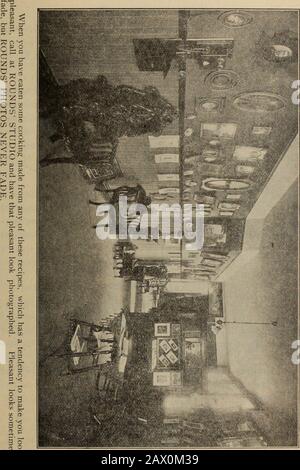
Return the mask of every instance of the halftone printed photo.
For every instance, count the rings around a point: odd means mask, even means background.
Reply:
[[[298,376],[300,357],[298,310],[298,138],[300,91],[299,70],[299,11],[295,8],[278,9],[250,6],[225,9],[219,5],[203,5],[199,9],[162,4],[161,8],[105,7],[67,1],[58,6],[41,1],[31,8],[1,0],[0,135],[0,201],[4,267],[0,280],[0,372],[4,385],[0,398],[0,410],[7,425],[0,447],[12,449],[149,449],[172,450],[213,449],[292,449],[298,447]],[[134,465],[134,461],[116,461],[110,453],[104,463]],[[169,458],[148,463],[177,463]],[[197,463],[191,452],[185,463]]]

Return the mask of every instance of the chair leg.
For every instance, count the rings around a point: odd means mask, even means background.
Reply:
[[[114,392],[114,400],[116,401],[118,397],[118,394],[119,386],[117,385]]]

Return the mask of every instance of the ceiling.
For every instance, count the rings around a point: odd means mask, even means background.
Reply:
[[[250,190],[240,192],[239,208],[233,216],[243,218],[247,215],[296,133],[298,126],[298,107],[292,103],[292,82],[298,79],[298,62],[293,60],[289,63],[274,63],[264,58],[262,47],[268,37],[272,38],[274,34],[289,30],[296,35],[298,30],[298,10],[239,10],[252,20],[243,27],[228,27],[222,21],[222,15],[229,10],[202,10],[190,10],[187,31],[187,39],[219,38],[234,39],[233,56],[227,59],[225,69],[234,72],[237,83],[232,88],[224,90],[213,90],[206,77],[212,70],[200,67],[196,60],[187,59],[185,113],[185,127],[193,131],[185,140],[185,157],[201,154],[210,139],[201,134],[202,123],[236,123],[235,137],[221,142],[222,158],[219,164],[203,166],[201,156],[194,177],[197,183],[192,192],[201,192],[202,181],[207,177],[235,177],[237,164],[232,157],[236,146],[259,147],[267,150],[265,157],[255,167],[254,173],[245,179],[250,181]],[[131,85],[141,88],[145,86],[156,86],[162,95],[174,104],[178,104],[178,67],[174,59],[166,77],[160,72],[140,72],[135,57],[133,39],[138,38],[179,38],[178,27],[178,15],[175,9],[163,10],[104,10],[62,12],[48,11],[40,13],[40,42],[50,66],[58,80],[65,81],[80,77],[94,77],[101,72],[113,82]],[[117,156],[125,178],[139,181],[148,192],[157,191],[159,187],[175,186],[173,181],[163,182],[158,180],[158,173],[178,173],[178,164],[157,165],[154,158],[157,153],[176,153],[179,149],[151,149],[146,135],[133,138],[120,140]],[[279,111],[259,112],[241,110],[234,105],[235,98],[241,94],[254,91],[272,93],[282,96],[286,103]],[[204,98],[222,98],[222,111],[202,111],[196,102]],[[271,132],[264,136],[253,135],[253,126],[271,128]],[[178,121],[176,120],[164,130],[165,134],[178,134]],[[217,197],[216,209],[226,196],[225,190],[212,193]],[[258,45],[264,33],[266,39]],[[219,211],[215,210],[211,215],[216,217]],[[207,190],[203,194],[212,195]],[[137,166],[137,154],[140,162]]]
[[[222,11],[218,10],[192,10],[188,25],[188,38],[234,38],[233,58],[227,59],[225,69],[233,71],[237,74],[238,83],[230,89],[222,90],[214,90],[205,78],[211,70],[200,69],[196,61],[192,60],[187,60],[186,118],[190,117],[194,119],[186,119],[186,128],[192,128],[194,133],[186,139],[187,154],[199,153],[203,147],[203,140],[199,138],[201,130],[201,123],[208,122],[236,123],[237,127],[234,139],[225,149],[227,168],[226,174],[223,160],[223,176],[229,177],[228,163],[232,162],[232,154],[236,145],[262,147],[267,149],[266,155],[256,168],[252,176],[251,190],[244,193],[240,210],[234,215],[243,217],[248,213],[274,168],[291,142],[297,132],[298,124],[298,108],[291,100],[293,90],[291,86],[292,82],[298,78],[298,65],[297,60],[287,63],[274,63],[264,58],[262,52],[262,47],[258,45],[262,34],[272,37],[276,33],[289,30],[296,34],[298,30],[298,13],[294,11],[262,11],[246,10],[253,21],[242,27],[229,27],[223,24],[220,18]],[[239,109],[233,104],[235,97],[243,93],[254,92],[265,92],[278,94],[285,99],[285,105],[279,111],[265,112],[248,111]],[[204,111],[195,107],[196,100],[203,97],[216,98],[224,97],[223,110],[218,112]],[[254,126],[271,127],[270,135],[262,136],[253,135],[252,131]]]

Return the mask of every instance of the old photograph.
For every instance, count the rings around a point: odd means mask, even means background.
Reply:
[[[290,448],[298,445],[297,394],[300,343],[298,339],[298,129],[299,98],[298,59],[299,11],[291,9],[79,9],[38,9],[38,290],[37,294],[38,446],[42,448],[247,449]]]

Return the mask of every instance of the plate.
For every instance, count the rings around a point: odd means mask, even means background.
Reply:
[[[205,81],[212,89],[217,90],[221,90],[219,91],[230,89],[236,86],[239,82],[239,76],[235,71],[229,70],[215,70],[211,72],[205,77]]]
[[[234,98],[233,102],[234,106],[243,111],[256,112],[261,113],[268,112],[272,112],[280,110],[286,106],[286,100],[281,96],[273,93],[265,92],[247,92],[239,95]]]
[[[218,20],[222,22],[225,26],[233,28],[238,28],[243,27],[249,24],[253,21],[253,17],[248,13],[240,10],[232,10],[222,13],[218,18]]]

